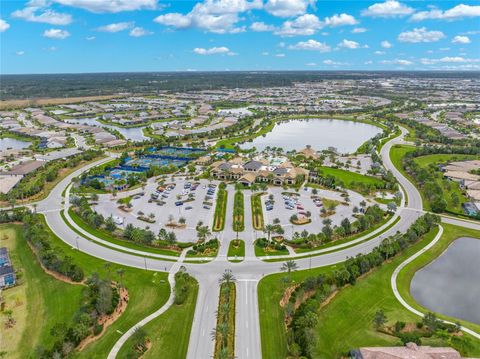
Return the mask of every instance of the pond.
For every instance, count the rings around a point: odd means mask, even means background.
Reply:
[[[410,291],[413,297],[417,302],[426,308],[438,313],[480,324],[480,267],[479,263],[480,253],[480,240],[473,238],[462,237],[454,241],[442,255],[416,273],[412,279]]]
[[[359,122],[329,119],[300,119],[298,120],[290,120],[276,124],[272,131],[263,136],[257,137],[251,142],[244,143],[240,147],[244,149],[250,149],[254,147],[260,151],[264,150],[267,146],[274,147],[280,147],[287,151],[304,149],[306,145],[311,145],[314,150],[325,150],[331,147],[335,147],[339,153],[351,153],[356,151],[364,142],[382,132],[380,128],[372,125]]]
[[[26,148],[30,146],[31,142],[19,140],[14,138],[4,137],[6,138],[0,138],[0,151],[3,151],[9,149],[15,149],[17,150]]]
[[[65,121],[69,123],[88,125],[92,126],[103,127],[116,130],[120,132],[127,140],[138,141],[142,141],[150,139],[144,135],[142,130],[145,126],[140,127],[136,127],[126,128],[109,125],[101,123],[95,118],[77,118],[75,119],[66,119]]]

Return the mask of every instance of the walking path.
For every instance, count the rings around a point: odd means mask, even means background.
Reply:
[[[169,309],[174,302],[175,296],[174,290],[175,286],[175,275],[180,269],[184,259],[186,255],[187,249],[185,249],[179,259],[171,268],[169,272],[168,279],[170,286],[170,294],[168,299],[166,303],[160,308],[155,312],[146,317],[140,321],[132,327],[119,338],[113,347],[108,355],[107,359],[115,359],[119,352],[121,348],[125,343],[135,332],[138,328],[142,327],[148,323],[161,315]]]
[[[399,265],[394,271],[391,277],[391,286],[394,294],[397,299],[402,305],[404,307],[411,312],[423,318],[425,314],[409,305],[403,298],[400,294],[397,285],[397,278],[402,269],[412,262],[417,258],[434,246],[441,238],[444,230],[440,224],[439,231],[433,240],[427,245],[419,251],[414,254]],[[473,336],[478,339],[480,339],[480,334],[468,328],[462,326],[461,330]],[[449,321],[441,320],[443,323],[450,324],[456,324]]]

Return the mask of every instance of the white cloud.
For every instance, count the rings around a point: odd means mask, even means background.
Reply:
[[[456,20],[468,17],[480,17],[480,6],[476,5],[475,6],[462,4],[460,4],[448,10],[432,9],[428,11],[422,11],[415,14],[411,16],[410,20],[415,21],[421,21],[427,19],[450,20]]]
[[[445,57],[436,59],[422,58],[420,62],[425,65],[431,65],[439,63],[475,63],[480,62],[480,59],[471,59],[457,56],[455,57]]]
[[[329,59],[323,61],[323,64],[328,65],[336,66],[341,65],[346,65],[346,63],[339,62]]]
[[[9,28],[10,28],[10,24],[8,24],[5,20],[1,19],[0,20],[0,32],[4,32],[5,31]]]
[[[374,54],[377,55],[385,55],[385,52],[383,51],[375,51]]]
[[[381,45],[382,47],[387,49],[393,47],[393,46],[389,41],[385,40],[381,42]]]
[[[44,9],[47,3],[30,1],[25,8],[15,11],[10,15],[14,18],[22,19],[26,21],[32,22],[45,23],[53,25],[69,25],[72,21],[72,16],[69,14],[56,12],[50,9]]]
[[[263,5],[262,0],[254,0],[250,1],[244,0],[205,0],[205,2],[196,4],[189,13],[185,14],[177,13],[170,13],[158,16],[154,21],[160,24],[171,27],[175,29],[182,29],[195,27],[210,32],[222,34],[227,33],[237,33],[245,31],[245,27],[237,27],[236,25],[241,19],[239,15],[240,13],[255,9],[261,9]]]
[[[396,59],[394,60],[384,60],[379,63],[384,64],[389,64],[405,66],[412,65],[413,63],[413,62],[408,60],[402,59]]]
[[[135,27],[129,32],[129,36],[136,37],[141,37],[153,34],[153,33],[141,27]]]
[[[294,50],[306,50],[313,51],[326,52],[330,52],[332,48],[325,43],[322,43],[312,39],[310,39],[306,41],[301,41],[294,45],[289,46],[289,49]]]
[[[363,16],[379,17],[399,17],[409,15],[416,11],[412,8],[395,0],[388,0],[382,3],[377,3],[370,6],[365,10],[361,11]]]
[[[365,28],[359,27],[360,28],[355,28],[350,32],[353,33],[365,33],[367,30]]]
[[[105,32],[114,33],[126,30],[132,28],[134,24],[133,22],[120,22],[118,23],[114,23],[102,26],[97,28],[97,31]]]
[[[55,39],[64,39],[70,36],[70,34],[68,31],[59,29],[48,29],[50,30],[45,30],[43,34],[44,37]]]
[[[275,29],[275,27],[271,25],[268,25],[263,22],[255,22],[250,25],[250,29],[255,32],[265,32],[274,31]]]
[[[317,66],[317,63],[313,62],[309,62],[311,63],[307,63],[304,65],[312,67]]]
[[[276,35],[285,36],[297,36],[301,35],[305,36],[312,35],[318,30],[324,26],[317,16],[310,14],[306,14],[299,17],[292,21],[285,21],[280,29],[276,30],[275,33]]]
[[[360,45],[358,42],[350,40],[344,39],[338,44],[338,47],[342,48],[351,49],[368,48],[368,46],[366,45]]]
[[[282,58],[286,57],[287,56],[283,53],[278,53],[280,54],[276,54],[275,57]]]
[[[230,52],[229,48],[225,47],[221,46],[223,47],[214,47],[206,49],[207,48],[196,48],[192,51],[195,53],[201,55],[205,55],[224,54],[234,54]]]
[[[148,9],[152,10],[158,7],[158,0],[52,0],[59,4],[80,8],[96,13],[116,13],[126,11],[131,11],[144,9]]]
[[[88,41],[92,41],[96,39],[96,37],[94,36],[88,36],[90,37],[86,37],[87,42]]]
[[[260,54],[263,56],[268,56],[269,54],[269,52],[265,51]]]
[[[462,36],[458,35],[457,37],[456,35],[452,41],[452,43],[468,44],[472,42],[468,36]]]
[[[14,53],[18,56],[23,56],[25,53],[25,51],[18,51]]]
[[[398,40],[402,42],[417,43],[422,43],[435,42],[441,40],[446,36],[440,31],[429,31],[424,27],[421,28],[415,28],[414,30],[410,31],[403,32],[398,35]]]
[[[364,62],[365,65],[369,65],[373,64],[373,61],[369,60]]]
[[[274,16],[279,17],[291,17],[300,15],[305,14],[309,5],[312,5],[316,2],[313,0],[268,0],[264,7],[266,11]]]
[[[324,20],[325,24],[332,27],[347,25],[354,25],[358,23],[358,21],[351,15],[345,13],[339,14],[341,15],[336,14],[330,17],[326,17]]]

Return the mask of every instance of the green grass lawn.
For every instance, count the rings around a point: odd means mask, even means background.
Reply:
[[[413,180],[406,172],[403,168],[402,160],[405,155],[409,152],[415,151],[416,147],[408,145],[394,145],[390,150],[390,151],[389,155],[392,162],[397,169],[398,170],[407,178],[411,180]]]
[[[172,250],[168,250],[159,248],[154,248],[137,244],[131,241],[123,240],[111,235],[111,232],[101,229],[96,229],[91,227],[78,215],[70,207],[68,212],[73,221],[77,225],[84,230],[97,237],[101,239],[123,247],[142,251],[152,253],[179,257],[180,253]]]
[[[349,188],[353,186],[353,182],[361,183],[367,185],[371,185],[378,186],[379,188],[384,186],[385,182],[378,178],[371,176],[361,174],[347,170],[338,168],[326,167],[323,166],[319,168],[320,172],[326,176],[330,175],[335,177],[344,183],[345,187]]]
[[[447,202],[447,206],[446,210],[457,214],[464,215],[464,212],[461,205],[463,203],[469,201],[464,191],[459,186],[457,182],[444,179],[442,173],[439,169],[435,169],[435,180],[443,189],[445,194],[444,198]],[[435,166],[439,164],[444,164],[456,161],[477,159],[479,156],[470,155],[448,154],[435,154],[433,155],[429,155],[417,157],[414,160],[419,166],[428,170],[431,165]],[[420,187],[420,191],[422,195],[424,207],[425,210],[431,210],[429,201],[425,199],[423,192]],[[455,204],[451,196],[455,192],[459,199],[458,204]]]
[[[187,354],[190,335],[195,309],[198,291],[198,284],[196,283],[190,287],[191,291],[184,303],[179,305],[174,304],[164,313],[160,316],[144,326],[152,345],[150,349],[141,357],[144,359],[155,359],[159,358],[180,359],[184,359]],[[125,355],[128,347],[132,345],[132,340],[129,338],[120,351],[118,357],[120,359],[127,358]]]
[[[34,348],[40,344],[47,346],[53,345],[53,338],[48,331],[57,323],[70,321],[79,306],[82,298],[82,286],[68,284],[58,280],[45,273],[23,236],[20,225],[5,224],[0,226],[0,238],[6,235],[10,238],[6,241],[1,241],[0,245],[9,248],[14,267],[21,274],[20,285],[3,291],[2,295],[6,298],[7,305],[13,303],[9,300],[11,292],[15,301],[19,300],[23,304],[18,306],[13,305],[6,308],[13,310],[13,318],[17,320],[17,324],[12,329],[3,329],[3,315],[2,317],[2,337],[6,341],[0,340],[0,351],[7,349],[4,344],[12,351],[7,351],[6,358],[28,358],[33,357]],[[9,339],[16,342],[12,347]],[[23,316],[25,320],[21,320]]]
[[[240,240],[234,240],[230,241],[229,246],[227,257],[234,257],[236,256],[239,257],[244,257],[245,255],[245,243],[243,240],[239,239]]]
[[[259,311],[261,335],[262,355],[262,359],[273,359],[286,358],[287,354],[287,343],[283,308],[280,307],[279,303],[282,297],[285,287],[282,280],[286,275],[286,273],[279,273],[264,277],[258,284],[258,293]],[[333,269],[338,265],[333,266],[317,268],[310,270],[297,271],[290,274],[292,281],[298,283],[302,281],[307,277],[313,275],[317,275]],[[283,263],[278,263],[279,271]]]

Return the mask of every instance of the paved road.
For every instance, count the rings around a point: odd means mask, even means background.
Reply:
[[[238,263],[229,263],[223,254],[207,264],[184,263],[187,269],[199,281],[199,292],[187,357],[194,359],[208,359],[212,357],[214,344],[211,338],[211,331],[215,328],[219,286],[218,280],[225,269],[231,269],[237,279],[236,354],[238,358],[261,358],[260,335],[257,290],[257,283],[265,275],[280,272],[281,262],[264,262],[255,257],[252,244],[255,234],[249,221],[242,235],[247,245],[245,261]],[[74,177],[93,166],[109,159],[104,159],[75,172],[64,179],[55,187],[47,199],[38,203],[38,211],[45,213],[48,226],[65,242],[79,250],[104,260],[134,267],[157,271],[171,271],[174,262],[158,258],[148,258],[125,248],[121,252],[78,235],[61,218],[60,211],[63,207],[62,193]],[[386,237],[399,231],[404,233],[422,213],[422,200],[418,191],[393,165],[389,157],[389,151],[394,144],[403,142],[399,137],[384,144],[381,154],[385,167],[395,175],[401,185],[408,200],[408,207],[403,207],[398,210],[401,219],[390,230],[370,240],[351,247],[309,258],[296,260],[299,270],[335,264],[360,253],[368,253]],[[227,218],[222,240],[223,247],[220,253],[225,254],[225,247],[234,236],[231,218]],[[443,219],[449,223],[480,229],[480,225],[453,219]],[[233,205],[233,195],[229,195],[229,205]],[[249,199],[246,196],[246,209],[250,208]],[[402,134],[407,132],[402,129]]]

